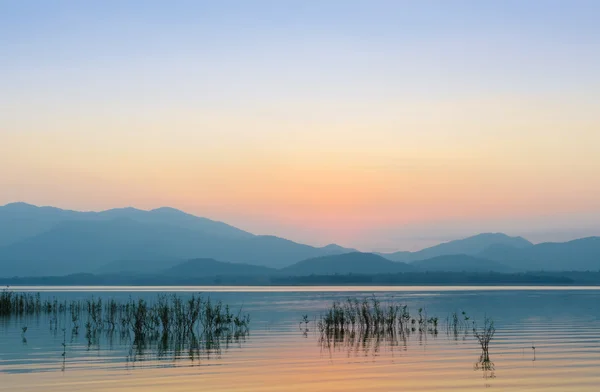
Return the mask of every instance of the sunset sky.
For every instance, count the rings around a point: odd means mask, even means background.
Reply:
[[[333,242],[366,250],[410,250],[483,231],[502,231],[537,241],[562,240],[600,232],[600,1],[209,1],[0,1],[0,204],[19,201],[79,210],[98,210],[127,206],[150,209],[165,205],[228,223],[258,234],[273,234],[317,246]]]

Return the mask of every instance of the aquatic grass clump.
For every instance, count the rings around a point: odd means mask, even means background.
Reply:
[[[42,308],[42,304],[40,294],[38,293],[34,295],[30,293],[16,293],[12,291],[7,287],[0,292],[0,315],[4,316],[11,315],[23,315],[39,313]]]
[[[250,319],[248,314],[242,314],[242,309],[237,313],[233,313],[228,305],[224,304],[220,301],[213,303],[209,297],[205,299],[201,296],[193,294],[190,298],[184,299],[174,294],[169,295],[161,294],[155,302],[149,303],[143,299],[134,300],[130,298],[127,302],[120,302],[112,298],[105,302],[100,298],[90,298],[83,301],[60,302],[55,298],[42,301],[39,293],[34,294],[26,293],[16,293],[7,289],[0,291],[0,316],[8,316],[28,314],[32,315],[45,313],[56,315],[70,313],[72,326],[77,327],[83,313],[87,316],[86,327],[91,330],[114,330],[118,328],[124,330],[128,329],[136,336],[140,337],[145,333],[156,332],[160,334],[167,333],[185,334],[193,331],[198,332],[208,331],[213,332],[243,330],[248,330]]]
[[[317,329],[320,334],[319,341],[322,347],[337,349],[346,348],[350,352],[366,352],[370,350],[376,353],[382,341],[392,348],[401,345],[406,348],[408,339],[413,335],[417,335],[420,343],[429,336],[438,336],[439,318],[435,316],[431,317],[424,308],[419,308],[416,314],[411,315],[407,305],[401,305],[393,301],[385,303],[374,297],[361,299],[349,298],[344,301],[334,301],[321,316],[316,323]],[[460,334],[465,341],[472,334],[482,349],[482,355],[478,367],[490,370],[492,365],[489,359],[489,344],[495,334],[494,322],[489,318],[485,317],[483,328],[479,329],[476,324],[465,311],[451,313],[446,320],[446,329],[448,336],[457,340]]]
[[[242,315],[241,310],[236,314],[232,313],[229,306],[219,302],[213,303],[210,298],[205,299],[200,296],[193,295],[188,300],[183,300],[175,295],[161,295],[156,303],[150,305],[144,300],[132,301],[120,306],[120,313],[121,325],[130,329],[134,336],[134,340],[139,340],[149,336],[177,335],[202,334],[219,334],[223,333],[244,334],[248,332],[250,319],[248,314]]]
[[[474,366],[474,370],[479,370],[483,371],[483,377],[487,379],[490,378],[495,378],[495,364],[490,360],[489,351],[489,344],[496,332],[493,320],[485,316],[483,326],[480,330],[477,326],[476,322],[473,322],[473,336],[477,339],[482,351],[479,360]]]
[[[472,327],[472,323],[470,322],[470,318],[465,311],[459,312],[461,313],[454,312],[446,318],[446,333],[449,337],[452,336],[454,340],[458,340],[458,339],[462,334],[462,339],[465,340],[469,334],[470,330]]]
[[[100,337],[105,335],[110,340],[114,332],[119,332],[122,340],[130,340],[136,348],[138,354],[144,351],[147,347],[159,344],[163,351],[168,347],[187,347],[198,350],[219,347],[221,342],[239,341],[248,335],[250,319],[249,314],[243,314],[241,308],[235,314],[228,305],[194,294],[189,298],[183,298],[174,294],[161,294],[151,302],[141,298],[119,301],[113,298],[104,299],[92,297],[84,300],[60,301],[56,298],[41,300],[40,294],[16,293],[7,289],[0,292],[0,317],[4,317],[47,314],[50,324],[50,330],[56,335],[60,326],[63,333],[70,327],[72,339],[78,335],[81,323],[85,326],[85,336],[89,347],[99,344]],[[22,334],[25,341],[26,326]]]
[[[417,318],[411,317],[407,305],[400,305],[393,301],[383,305],[380,300],[373,296],[372,298],[363,300],[348,298],[345,302],[335,301],[316,324],[322,335],[326,335],[353,331],[364,332],[376,332],[384,331],[404,333],[414,331],[437,333],[438,317],[428,317],[423,308],[419,309]]]
[[[421,341],[426,335],[438,336],[438,317],[428,317],[426,309],[420,308],[416,316],[412,317],[407,305],[401,305],[394,301],[383,303],[375,296],[360,300],[356,298],[348,298],[345,302],[335,301],[317,321],[317,327],[320,334],[319,341],[322,347],[330,350],[344,348],[348,350],[348,354],[363,352],[370,352],[377,353],[382,342],[392,348],[401,345],[406,349],[408,340],[411,334],[416,333]]]
[[[477,328],[477,324],[473,321],[473,335],[478,341],[481,347],[483,355],[489,359],[489,343],[493,338],[495,334],[495,329],[493,320],[485,316],[484,320],[484,324],[481,330]]]

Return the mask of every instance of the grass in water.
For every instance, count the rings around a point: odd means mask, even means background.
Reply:
[[[337,301],[332,304],[316,323],[320,336],[319,341],[322,347],[329,349],[345,348],[356,353],[361,352],[378,352],[380,346],[383,341],[392,348],[401,345],[406,347],[408,337],[413,333],[418,334],[420,339],[424,339],[427,335],[437,336],[439,319],[435,317],[429,317],[423,308],[418,309],[417,315],[411,315],[407,305],[401,305],[393,301],[383,303],[374,296],[365,299],[349,298],[343,302]]]
[[[156,346],[164,353],[173,347],[185,347],[195,351],[194,356],[201,349],[211,350],[219,348],[221,343],[244,338],[249,334],[250,317],[241,310],[234,313],[228,305],[195,294],[186,298],[173,294],[162,294],[150,302],[145,299],[130,299],[123,301],[90,297],[86,300],[60,301],[55,298],[42,300],[39,293],[19,293],[11,291],[7,288],[0,293],[0,317],[18,317],[44,315],[48,316],[51,331],[56,331],[60,322],[63,333],[63,356],[66,355],[66,329],[70,327],[72,339],[79,334],[80,324],[85,325],[85,336],[89,347],[98,343],[100,334],[111,335],[118,331],[122,339],[130,339],[138,355],[150,346]],[[24,326],[22,332],[23,340],[27,329]]]

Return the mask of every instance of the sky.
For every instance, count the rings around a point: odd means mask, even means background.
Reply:
[[[168,206],[231,224],[258,234],[273,234],[317,246],[335,242],[365,250],[411,250],[484,231],[523,235],[534,241],[563,240],[600,233],[600,26],[598,1],[308,1],[0,1],[0,204],[18,201],[81,210],[97,210],[128,206],[146,209]]]

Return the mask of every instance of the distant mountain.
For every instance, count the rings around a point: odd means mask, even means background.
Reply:
[[[374,252],[374,253],[392,261],[403,262],[410,262],[414,260],[414,255],[418,252],[402,251],[396,251],[398,252],[388,253]]]
[[[343,247],[336,244],[330,244],[320,248],[324,253],[325,254],[340,254],[345,253],[360,252],[356,249]]]
[[[168,268],[184,262],[184,259],[122,259],[102,265],[93,271],[94,274],[105,275],[128,274],[126,275],[145,274],[154,274],[162,272]]]
[[[165,207],[147,211],[131,208],[120,208],[97,212],[81,212],[50,207],[39,207],[25,203],[14,203],[0,206],[0,246],[8,245],[42,233],[51,229],[60,223],[67,221],[79,220],[90,221],[102,221],[118,219],[129,219],[143,223],[149,223],[164,224],[193,230],[212,235],[229,238],[252,238],[252,234],[221,222],[194,216],[172,208]]]
[[[202,258],[251,264],[258,266],[282,269],[282,274],[371,274],[410,271],[528,271],[600,270],[600,237],[590,237],[564,243],[545,243],[534,245],[520,237],[512,237],[499,233],[486,233],[463,239],[440,244],[417,252],[399,252],[388,254],[362,253],[333,244],[318,248],[274,236],[255,235],[221,222],[195,216],[167,207],[146,211],[130,208],[113,209],[101,212],[80,212],[48,207],[38,207],[24,203],[15,203],[0,207],[0,277],[25,276],[51,276],[81,273],[108,274],[148,274],[161,272],[187,260]],[[400,262],[415,263],[409,265]]]
[[[420,271],[451,272],[513,272],[511,268],[497,261],[466,255],[445,255],[428,259],[415,261],[409,265]]]
[[[445,255],[476,255],[493,245],[504,245],[516,248],[526,248],[532,246],[532,243],[521,237],[511,237],[501,233],[483,233],[468,238],[442,243],[438,245],[415,252],[398,252],[386,254],[379,254],[393,261],[397,261],[410,262],[418,260],[423,260]]]
[[[92,272],[113,260],[145,260],[149,263],[158,260],[173,258],[194,258],[199,235],[193,231],[166,225],[150,225],[127,219],[116,219],[107,221],[66,221],[41,234],[0,248],[0,273],[5,276],[17,275],[22,276],[61,275],[82,272]]]
[[[545,271],[588,270],[592,270],[596,271],[600,270],[600,237],[588,237],[562,243],[543,243],[524,248],[519,248],[503,245],[495,245],[491,246],[479,253],[480,257],[498,261],[510,267],[534,271],[547,270]]]
[[[276,270],[271,268],[241,263],[237,263],[223,262],[212,259],[192,259],[176,265],[164,271],[161,275],[172,277],[181,277],[192,278],[218,276],[268,276],[276,273]]]
[[[0,276],[26,276],[61,275],[85,272],[104,273],[158,271],[166,268],[169,261],[181,261],[200,257],[221,260],[234,260],[246,263],[280,268],[311,257],[348,252],[345,248],[334,245],[318,248],[271,236],[255,236],[222,223],[195,217],[176,210],[163,208],[151,211],[143,211],[129,208],[105,211],[101,213],[81,213],[45,207],[41,208],[24,204],[2,206],[3,218],[0,222],[3,234],[10,232],[10,225],[17,222],[28,229],[20,234],[42,231],[0,247]],[[122,266],[118,264],[123,260],[130,260]]]
[[[252,237],[255,235],[224,223],[201,217],[198,217],[170,207],[162,207],[148,211],[141,210],[133,208],[115,209],[105,211],[97,213],[100,218],[109,219],[128,218],[142,223],[165,224],[188,229],[219,237],[239,239]]]
[[[7,245],[41,233],[50,229],[57,224],[63,221],[76,219],[80,216],[87,216],[87,213],[80,213],[75,211],[63,210],[52,207],[38,207],[24,203],[12,203],[4,206],[0,206],[0,246]]]
[[[352,252],[344,254],[319,257],[304,260],[280,270],[280,274],[291,276],[320,275],[347,274],[369,274],[392,273],[404,272],[413,270],[413,268],[404,263],[391,261],[373,253]]]

